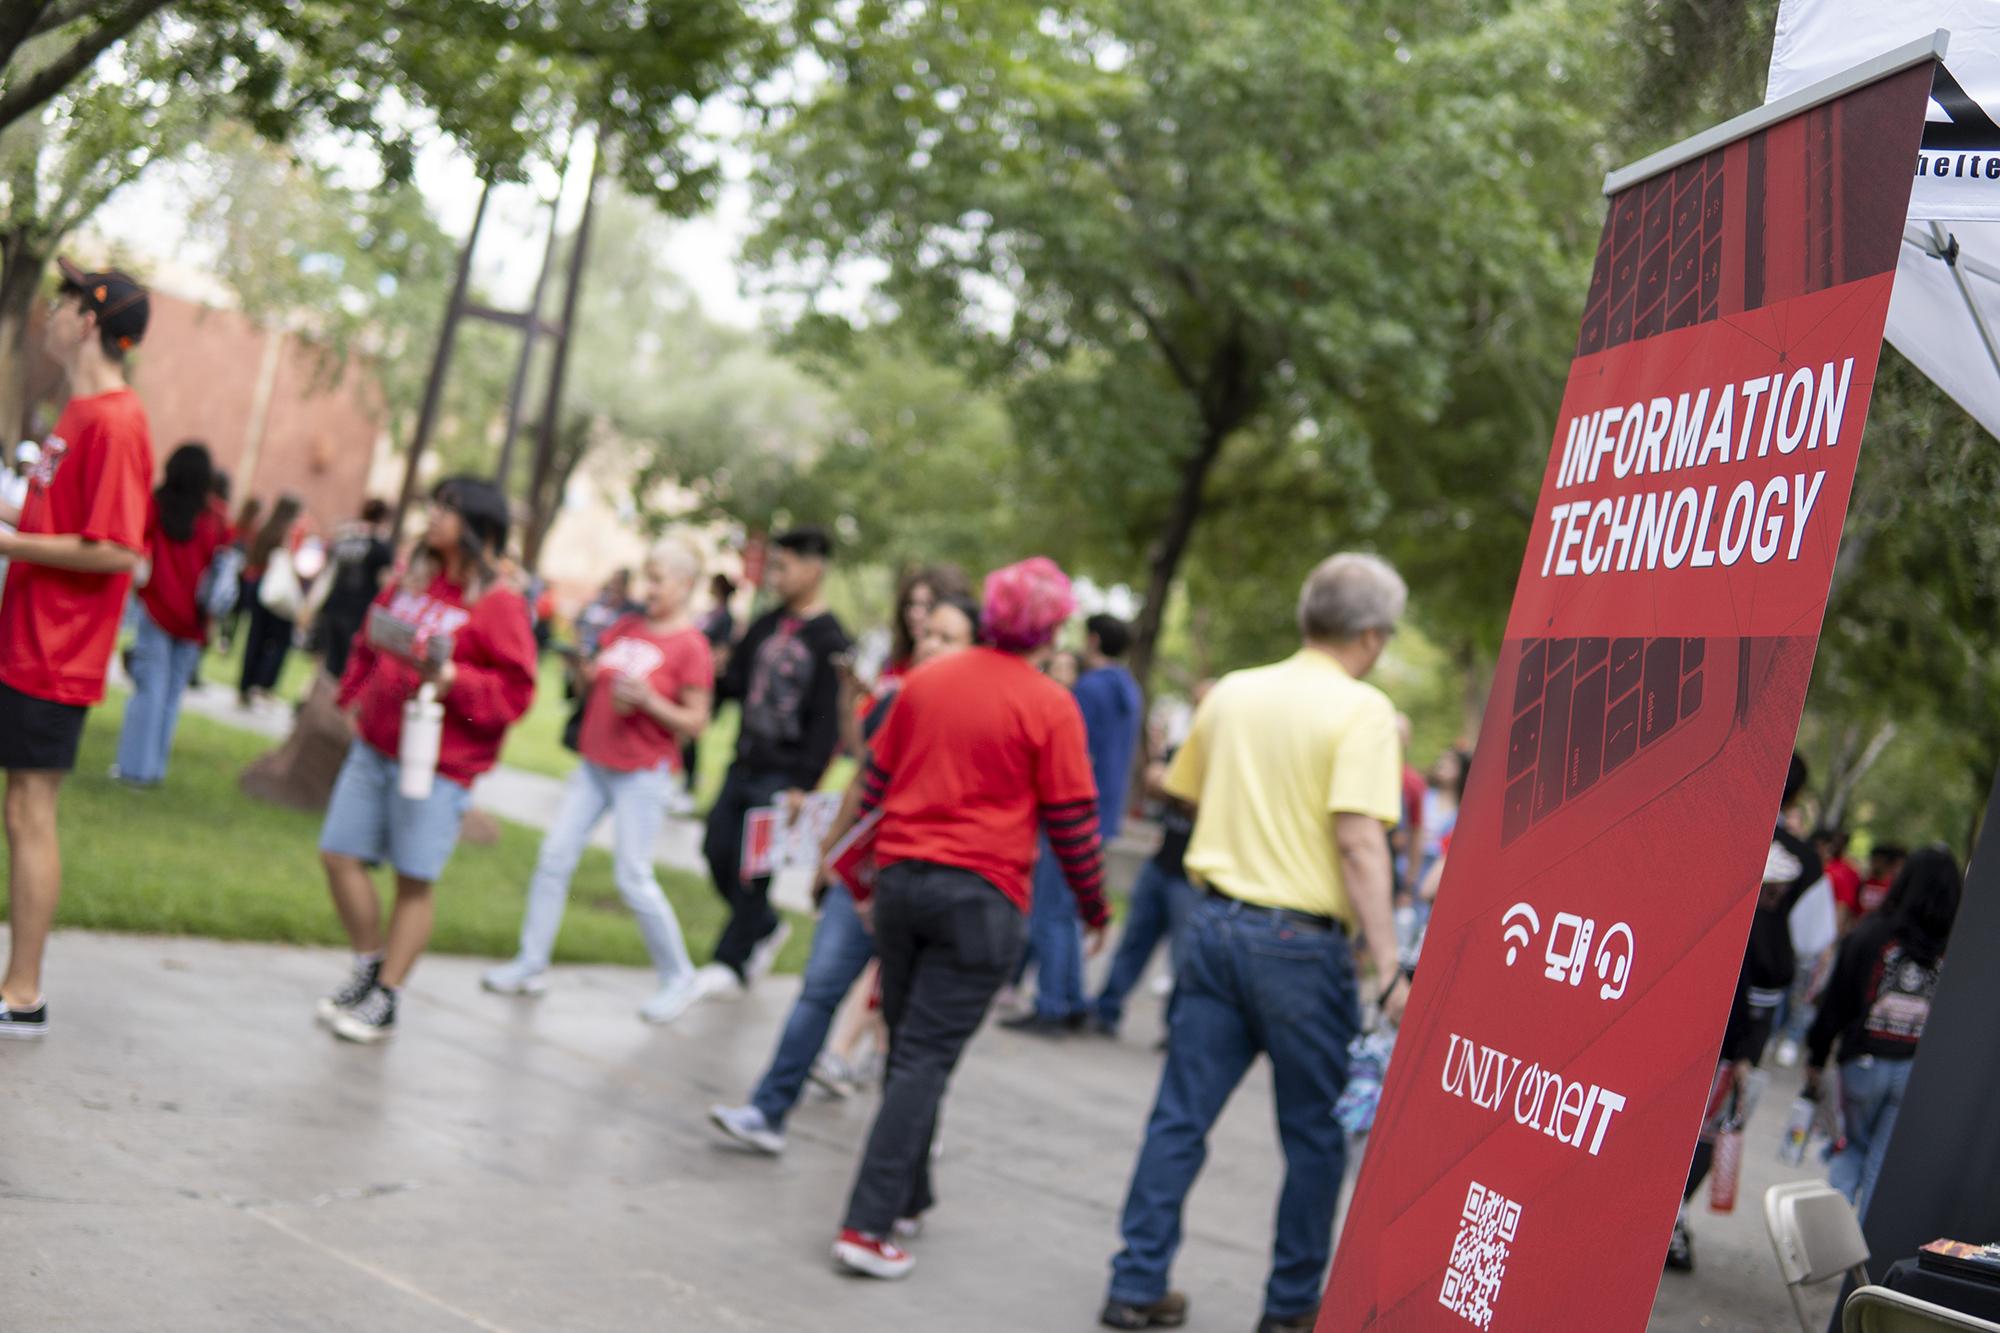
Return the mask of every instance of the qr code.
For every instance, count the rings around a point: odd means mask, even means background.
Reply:
[[[1440,1304],[1482,1329],[1490,1328],[1510,1252],[1510,1246],[1517,1233],[1522,1210],[1519,1204],[1473,1181],[1467,1195],[1440,1296]]]

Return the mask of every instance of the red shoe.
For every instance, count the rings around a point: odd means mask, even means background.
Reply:
[[[837,1265],[851,1272],[887,1280],[899,1279],[907,1275],[914,1266],[915,1260],[908,1252],[887,1239],[871,1236],[851,1228],[842,1230],[832,1249],[832,1256]]]

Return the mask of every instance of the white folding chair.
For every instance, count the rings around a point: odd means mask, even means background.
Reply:
[[[1842,1333],[2000,1333],[2000,1325],[1879,1286],[1861,1286],[1851,1294],[1843,1310]]]
[[[1840,1193],[1820,1181],[1796,1181],[1774,1186],[1765,1194],[1765,1217],[1781,1274],[1803,1333],[1818,1333],[1818,1326],[1808,1317],[1799,1296],[1799,1288],[1852,1273],[1860,1286],[1869,1281],[1865,1266],[1870,1253],[1855,1212]]]

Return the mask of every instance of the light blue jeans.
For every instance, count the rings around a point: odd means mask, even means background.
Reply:
[[[565,909],[571,880],[592,832],[608,811],[613,818],[614,878],[623,900],[634,914],[647,950],[664,986],[692,976],[694,971],[678,921],[659,886],[654,867],[654,848],[673,778],[662,768],[622,773],[584,760],[567,780],[558,810],[543,843],[530,887],[521,935],[519,959],[538,968],[547,968]]]
[[[320,843],[321,851],[347,856],[372,865],[387,862],[403,878],[433,884],[441,875],[455,848],[471,789],[437,774],[429,797],[417,802],[399,794],[399,761],[357,738],[352,744],[336,780],[323,825]]]
[[[164,780],[183,695],[202,650],[201,643],[179,639],[161,629],[135,596],[137,635],[130,657],[135,689],[125,712],[117,753],[118,774],[124,781],[151,784]]]
[[[1914,1061],[1909,1059],[1892,1060],[1866,1056],[1841,1063],[1839,1070],[1844,1143],[1829,1164],[1829,1182],[1844,1195],[1864,1218],[1894,1129]]]

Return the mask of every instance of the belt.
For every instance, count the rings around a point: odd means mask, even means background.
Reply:
[[[1308,913],[1295,910],[1250,903],[1223,893],[1210,886],[1204,886],[1207,897],[1230,905],[1244,912],[1257,913],[1310,931],[1339,933],[1345,937],[1347,930],[1345,923],[1336,918]]]

